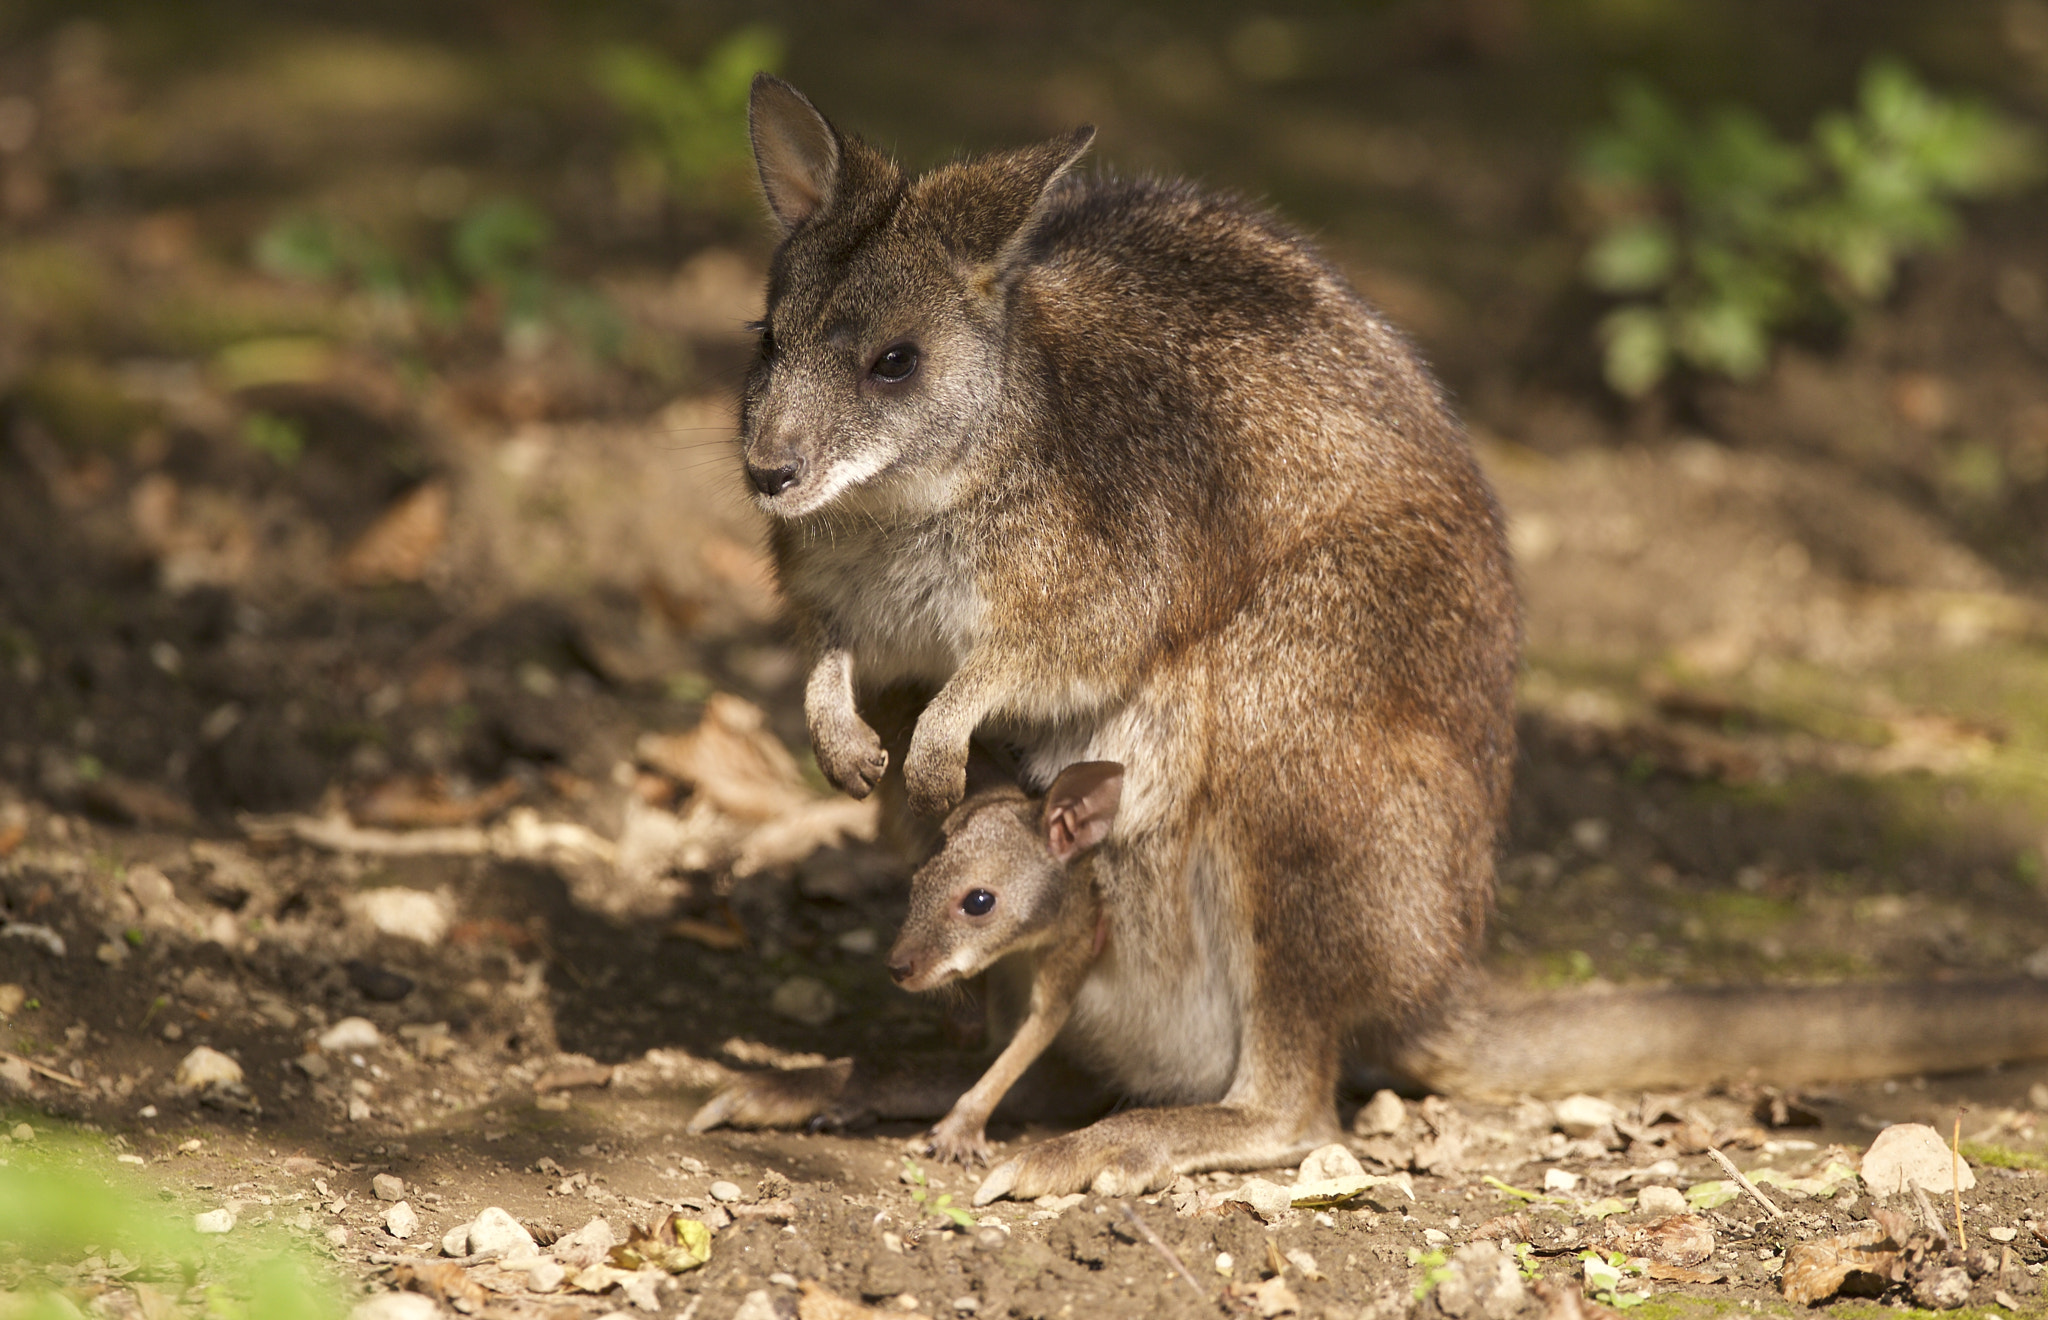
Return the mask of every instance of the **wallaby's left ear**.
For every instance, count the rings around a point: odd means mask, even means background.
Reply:
[[[1062,864],[1103,841],[1113,824],[1120,803],[1125,767],[1116,761],[1079,762],[1063,770],[1048,791],[1044,805],[1043,828],[1050,852]]]
[[[832,198],[839,180],[842,153],[839,135],[813,104],[791,85],[765,72],[755,75],[750,95],[749,128],[758,172],[771,212],[786,235]]]
[[[955,254],[976,284],[988,291],[1004,281],[1027,255],[1053,186],[1084,153],[1094,137],[1094,128],[1085,126],[1060,137],[1028,147],[993,154],[938,170],[925,177],[925,201]]]

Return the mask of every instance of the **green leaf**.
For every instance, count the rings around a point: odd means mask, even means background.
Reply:
[[[1623,223],[1602,235],[1587,253],[1585,271],[1589,283],[1602,291],[1616,293],[1646,292],[1669,280],[1676,258],[1675,241],[1668,225],[1660,220],[1646,219]]]
[[[1617,392],[1632,398],[1646,394],[1662,380],[1670,365],[1672,350],[1663,313],[1648,305],[1632,304],[1611,311],[1600,323],[1599,332],[1604,348],[1603,367],[1606,380]]]

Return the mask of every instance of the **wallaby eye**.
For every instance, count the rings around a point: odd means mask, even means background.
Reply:
[[[993,910],[997,903],[996,895],[989,890],[978,888],[968,892],[961,901],[960,907],[962,912],[969,917],[983,917]]]
[[[746,328],[756,332],[759,337],[759,355],[765,360],[772,360],[776,353],[776,341],[767,322],[763,320],[749,323]]]
[[[915,371],[919,362],[919,350],[914,344],[900,343],[884,349],[871,365],[870,374],[881,381],[895,383],[908,379]]]

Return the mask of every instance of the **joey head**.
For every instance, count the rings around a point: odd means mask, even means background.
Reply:
[[[1018,956],[1031,960],[1027,1015],[993,1065],[932,1130],[928,1154],[965,1163],[987,1159],[985,1126],[990,1113],[1026,1068],[1044,1052],[1065,1024],[1083,976],[1102,950],[1107,928],[1081,860],[1107,835],[1118,808],[1124,772],[1116,763],[1087,762],[1063,769],[1041,801],[1029,798],[1012,785],[975,792],[945,820],[943,847],[914,874],[906,922],[887,959],[891,975],[908,990],[922,991],[978,974],[1000,959]]]

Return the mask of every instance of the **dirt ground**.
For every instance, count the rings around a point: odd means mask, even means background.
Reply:
[[[904,995],[882,969],[908,875],[867,808],[830,797],[804,752],[798,669],[727,445],[741,322],[757,311],[764,240],[751,210],[654,202],[614,158],[620,125],[532,72],[586,31],[540,5],[511,7],[479,46],[403,17],[236,26],[232,5],[185,33],[132,13],[101,23],[9,19],[0,67],[0,1123],[14,1161],[73,1133],[86,1159],[181,1217],[231,1210],[238,1235],[270,1223],[370,1294],[403,1280],[469,1314],[819,1317],[831,1300],[936,1316],[1574,1314],[1591,1249],[1625,1261],[1606,1299],[1647,1314],[1785,1309],[1786,1252],[1915,1201],[1877,1197],[1852,1172],[1886,1123],[1959,1129],[1977,1184],[1937,1209],[1992,1255],[1964,1272],[1969,1305],[2041,1314],[2048,1229],[2048,1065],[1786,1093],[1768,1077],[1577,1106],[1344,1096],[1351,1152],[1378,1183],[1339,1205],[1291,1208],[1292,1170],[1203,1175],[1130,1203],[1082,1197],[963,1213],[976,1178],[915,1157],[917,1128],[686,1135],[687,1117],[730,1070],[979,1048],[973,1004]],[[1360,103],[1306,91],[1256,103],[1272,150],[1208,129],[1189,69],[1229,80],[1235,28],[1108,28],[1069,62],[987,59],[980,98],[959,51],[1000,47],[984,29],[939,27],[949,98],[985,106],[1028,84],[1032,107],[916,123],[900,91],[867,89],[795,22],[791,76],[918,160],[1094,117],[1109,161],[1212,173],[1295,208],[1444,369],[1510,515],[1529,616],[1522,747],[1489,970],[1512,985],[2048,975],[2048,242],[2038,194],[1973,212],[1968,244],[1915,266],[1879,317],[1835,341],[1788,345],[1759,383],[1684,386],[1633,409],[1600,393],[1569,235],[1553,179],[1576,103],[1568,33],[1496,31],[1473,4],[1458,19],[1329,20],[1328,39],[1392,80]],[[505,287],[479,276],[450,322],[349,278],[293,279],[249,255],[285,215],[331,212],[428,251],[464,207],[505,189],[548,198],[551,309],[593,289],[611,310],[604,352],[559,319],[517,322]],[[433,1274],[444,1233],[503,1208],[569,1264],[677,1211],[715,1229],[702,1267],[590,1293],[488,1260]],[[2038,118],[2048,107],[2048,61],[2011,5],[1941,47]],[[101,1315],[148,1314],[109,1271],[64,1275]],[[1053,47],[1036,19],[987,17],[1025,56]],[[1708,1146],[1730,1153],[1782,1213],[1730,1185]],[[1873,29],[1912,42],[1914,6],[1882,6]],[[1157,54],[1129,86],[1107,72],[1134,45]],[[1537,107],[1526,123],[1499,113],[1503,82]],[[1484,1241],[1530,1244],[1523,1256],[1450,1255]],[[0,1254],[0,1291],[43,1267]],[[1046,1135],[997,1123],[999,1151]],[[193,1081],[202,1046],[222,1080]]]

